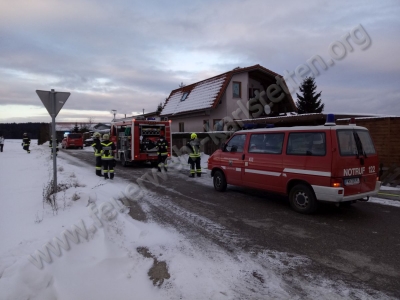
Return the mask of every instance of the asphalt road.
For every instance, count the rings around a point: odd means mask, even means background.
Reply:
[[[301,298],[307,299],[307,293],[303,288],[304,282],[317,281],[321,278],[328,278],[334,282],[345,282],[348,286],[370,292],[370,296],[375,299],[374,291],[380,291],[389,296],[400,299],[400,207],[387,206],[366,202],[360,202],[348,207],[337,207],[329,204],[323,205],[315,215],[303,215],[292,211],[286,198],[278,195],[230,186],[225,193],[216,192],[212,186],[210,176],[205,174],[200,178],[189,178],[186,170],[170,170],[164,179],[159,178],[156,185],[152,179],[152,174],[150,166],[124,168],[118,164],[116,168],[116,179],[121,178],[134,182],[145,174],[149,175],[143,183],[148,192],[145,196],[138,200],[139,206],[135,206],[137,211],[137,218],[147,218],[176,228],[194,242],[211,241],[233,254],[242,251],[248,253],[265,268],[271,268],[271,259],[275,260],[280,252],[288,255],[278,257],[282,264],[291,267],[281,268],[282,275],[293,292]],[[92,153],[80,150],[60,150],[89,163],[88,168],[92,167],[94,176],[94,158]],[[293,264],[293,257],[304,257],[303,263]],[[256,280],[264,281],[258,274],[253,274]],[[143,205],[147,208],[145,213],[139,209]]]

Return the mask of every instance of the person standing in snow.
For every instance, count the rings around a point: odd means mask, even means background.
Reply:
[[[101,173],[102,166],[102,162],[101,158],[102,152],[101,154],[102,146],[100,140],[101,135],[99,132],[95,132],[93,135],[93,144],[90,146],[92,146],[94,150],[95,160],[95,165],[96,175],[98,176],[102,176],[102,171]]]
[[[161,168],[164,168],[165,171],[167,171],[167,165],[166,160],[168,156],[168,141],[165,139],[164,134],[165,133],[161,132],[160,137],[156,144],[157,153],[158,157],[158,171],[161,172]]]
[[[109,140],[109,135],[104,133],[103,137],[103,141],[101,143],[102,148],[101,151],[101,161],[102,159],[104,178],[107,179],[113,179],[114,177],[114,153],[116,149],[116,148],[113,142]]]
[[[3,152],[4,141],[5,141],[4,137],[1,133],[0,138],[0,152]]]
[[[187,143],[186,146],[188,148],[189,154],[190,172],[189,178],[190,177],[195,177],[195,172],[197,175],[197,177],[201,177],[200,155],[200,143],[198,139],[197,138],[197,134],[193,133],[192,132],[190,142]],[[196,171],[195,169],[196,166]]]
[[[51,150],[51,156],[53,155],[52,140],[52,135],[49,142],[49,146]],[[59,154],[57,153],[59,150],[58,145],[59,147],[59,142],[57,138],[56,141],[56,156]]]
[[[27,133],[25,133],[23,134],[23,138],[22,142],[23,141],[21,145],[24,147],[22,148],[28,152],[26,153],[30,153],[29,147],[30,145],[30,140],[31,142],[30,138],[29,138]]]

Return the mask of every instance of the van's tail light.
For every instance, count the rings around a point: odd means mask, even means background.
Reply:
[[[331,181],[331,187],[342,187],[342,179],[338,178],[332,178]]]

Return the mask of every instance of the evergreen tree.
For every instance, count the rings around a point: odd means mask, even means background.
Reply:
[[[73,132],[78,133],[79,132],[79,128],[77,123],[75,123],[75,125],[73,129]]]
[[[321,101],[320,97],[322,92],[315,94],[316,87],[313,76],[305,78],[300,87],[300,91],[304,94],[301,96],[297,93],[296,94],[298,98],[296,102],[297,109],[299,114],[310,113],[320,113],[324,110],[324,105]]]
[[[161,112],[163,108],[163,103],[159,103],[157,107],[156,113],[157,112],[159,114]]]

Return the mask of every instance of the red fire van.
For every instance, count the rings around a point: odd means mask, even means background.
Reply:
[[[72,147],[77,148],[83,149],[83,135],[80,133],[69,133],[68,135],[67,133],[62,141],[62,148],[63,148],[67,149]]]
[[[368,201],[369,197],[379,192],[380,184],[378,177],[378,156],[368,130],[355,124],[345,125],[335,125],[333,115],[328,115],[326,124],[322,126],[308,126],[245,130],[235,132],[232,137],[210,156],[208,163],[215,189],[219,191],[225,191],[227,184],[255,188],[287,195],[292,208],[296,211],[302,213],[312,213],[317,209],[318,201],[322,201],[338,203],[351,203],[357,201]]]

